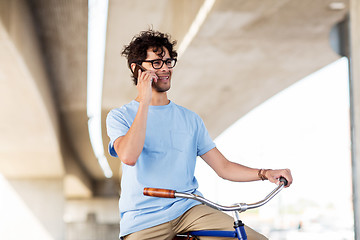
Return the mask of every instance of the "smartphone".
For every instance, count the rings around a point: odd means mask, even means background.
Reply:
[[[140,65],[138,64],[136,64],[135,69],[133,73],[134,76],[137,80],[138,78],[138,71],[140,70],[143,71],[141,72],[146,71],[146,69]]]

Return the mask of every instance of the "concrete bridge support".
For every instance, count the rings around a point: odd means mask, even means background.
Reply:
[[[1,177],[0,180],[0,190],[1,194],[0,201],[0,209],[1,213],[0,220],[0,239],[28,239],[59,240],[64,239],[65,233],[65,225],[63,219],[65,204],[65,200],[63,192],[63,179],[43,179],[31,180],[27,179],[21,180],[7,180]]]

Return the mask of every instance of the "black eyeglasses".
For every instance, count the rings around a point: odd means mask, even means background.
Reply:
[[[176,65],[177,59],[172,59],[171,58],[164,60],[160,59],[150,60],[144,60],[140,62],[149,62],[151,63],[153,68],[156,69],[161,69],[164,64],[165,63],[168,68],[172,68]]]

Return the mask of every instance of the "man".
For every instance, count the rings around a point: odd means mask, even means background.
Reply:
[[[127,57],[130,70],[138,76],[133,78],[138,94],[134,100],[120,108],[114,109],[107,116],[107,130],[110,138],[109,151],[112,156],[118,156],[123,163],[122,168],[121,195],[119,204],[121,217],[120,228],[120,233],[126,240],[139,239],[172,239],[177,233],[192,230],[210,229],[215,230],[233,230],[233,219],[224,213],[212,209],[193,200],[187,199],[168,199],[147,197],[142,194],[144,187],[165,188],[202,195],[197,189],[198,183],[194,175],[196,157],[200,156],[219,176],[227,180],[240,182],[262,180],[266,179],[277,184],[280,177],[284,177],[289,181],[287,188],[292,182],[292,177],[289,169],[271,170],[253,169],[227,160],[216,147],[209,135],[201,118],[193,112],[170,101],[167,96],[167,92],[170,88],[173,69],[176,63],[177,54],[174,49],[175,41],[171,43],[170,36],[153,30],[142,32],[131,41],[123,50],[123,55]],[[250,228],[246,227],[248,239],[267,239]]]

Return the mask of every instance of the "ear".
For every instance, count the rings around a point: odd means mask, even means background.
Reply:
[[[131,65],[131,70],[133,74],[136,66],[136,63],[131,63],[130,67]]]

